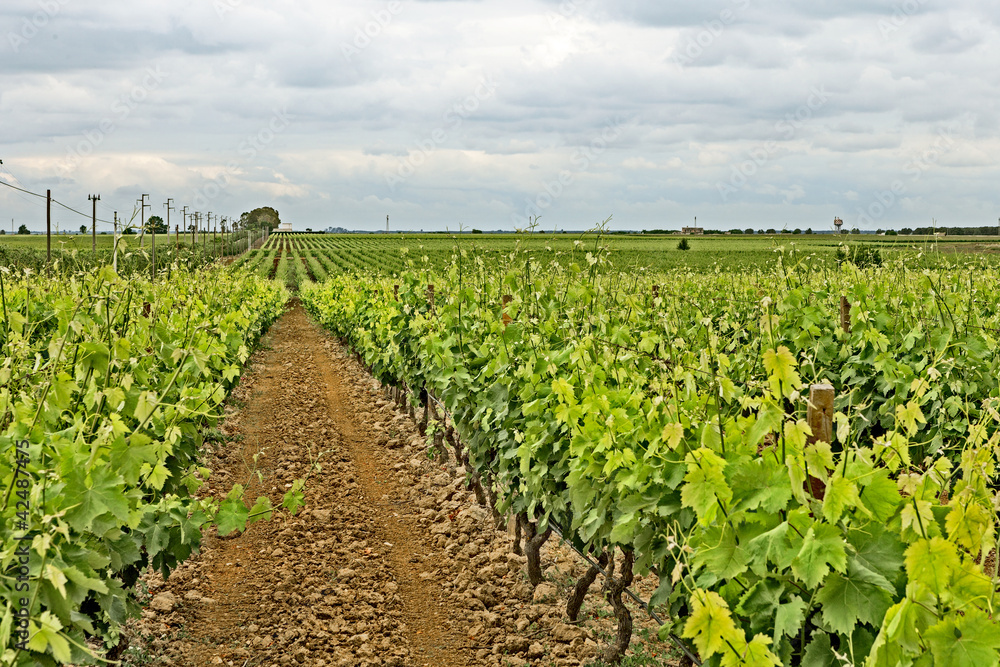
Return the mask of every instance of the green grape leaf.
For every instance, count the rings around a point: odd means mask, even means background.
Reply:
[[[109,468],[96,468],[91,470],[88,476],[82,466],[73,468],[65,477],[65,491],[66,505],[72,506],[66,513],[66,520],[78,526],[80,530],[89,530],[97,517],[107,512],[111,512],[113,516],[125,523],[129,517],[129,501],[120,488],[120,479]]]
[[[811,589],[818,586],[830,571],[831,566],[834,570],[841,572],[845,571],[846,563],[845,541],[840,531],[833,526],[817,522],[808,531],[804,537],[802,547],[791,563],[792,572]]]
[[[878,521],[885,522],[894,514],[903,500],[896,483],[889,478],[889,472],[883,468],[875,471],[870,481],[860,492],[860,498],[865,507],[869,509]]]
[[[860,500],[856,484],[836,473],[826,487],[822,510],[824,518],[833,525],[838,521],[845,510],[858,505]]]
[[[242,499],[236,499],[228,498],[221,503],[216,519],[218,529],[218,533],[222,536],[228,535],[236,531],[242,531],[245,529],[249,513],[247,508]]]
[[[740,650],[734,650],[730,646],[722,655],[721,663],[722,667],[781,667],[781,661],[770,650],[771,639],[759,633]]]
[[[293,515],[297,513],[299,509],[305,505],[305,498],[302,490],[304,487],[304,480],[299,479],[294,480],[292,488],[283,495],[282,507],[286,509]]]
[[[829,635],[820,631],[816,631],[807,647],[801,663],[802,667],[835,667],[840,664],[836,657],[832,648]]]
[[[985,613],[973,606],[965,611],[964,616],[952,615],[943,619],[927,629],[924,636],[935,660],[936,667],[982,667],[988,665],[997,665],[1000,660],[998,653],[1000,646],[1000,627],[988,618]]]
[[[700,655],[706,659],[718,652],[728,650],[727,641],[732,639],[736,629],[729,610],[723,598],[713,591],[696,590],[691,597],[691,611],[683,630],[683,636],[692,639]]]
[[[893,602],[892,596],[880,586],[884,578],[871,572],[865,568],[858,568],[853,561],[849,564],[847,575],[833,573],[828,577],[816,597],[822,608],[823,619],[838,633],[850,635],[859,621],[878,627]]]
[[[904,546],[896,534],[886,529],[881,523],[873,522],[856,527],[848,532],[848,542],[854,547],[855,553],[851,558],[854,568],[867,570],[866,578],[890,593],[895,594],[895,580],[901,576],[904,562]]]
[[[763,359],[765,368],[769,375],[773,393],[787,397],[802,384],[801,379],[797,371],[797,366],[795,358],[787,347],[781,346],[776,350],[764,350]]]
[[[684,479],[686,483],[682,488],[681,495],[683,506],[694,509],[700,520],[705,523],[710,523],[714,518],[720,503],[728,502],[732,497],[732,492],[727,483],[723,474],[727,462],[709,449],[701,448],[688,454],[684,459],[688,466],[688,471]]]
[[[47,610],[40,615],[37,626],[34,621],[29,621],[29,630],[30,638],[26,645],[29,649],[42,653],[51,647],[52,655],[61,663],[70,663],[72,656],[70,646],[67,640],[60,633],[63,624]]]
[[[926,587],[935,594],[939,596],[946,592],[953,572],[958,569],[960,565],[956,546],[941,537],[934,537],[930,539],[921,539],[911,545],[905,552],[905,565],[908,576],[911,582],[918,582]]]
[[[769,562],[781,569],[788,567],[797,553],[795,549],[789,546],[786,539],[790,526],[786,521],[774,528],[748,541],[747,550],[753,559],[751,567],[758,575],[763,576],[767,573],[767,563]]]
[[[263,496],[257,498],[255,505],[251,509],[249,513],[249,518],[250,524],[260,520],[268,521],[271,519],[273,511],[270,498]]]
[[[706,570],[706,574],[717,580],[734,578],[746,570],[750,558],[745,549],[737,541],[735,534],[730,525],[726,524],[722,527],[713,527],[706,532],[705,538],[701,541],[692,557],[692,563],[697,568]]]

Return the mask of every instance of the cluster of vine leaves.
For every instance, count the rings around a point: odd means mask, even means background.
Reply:
[[[98,661],[87,646],[87,638],[98,637],[114,647],[122,622],[139,611],[134,583],[149,565],[166,575],[198,548],[203,530],[213,525],[224,535],[272,514],[270,499],[261,497],[250,510],[244,503],[242,486],[236,485],[223,502],[195,495],[211,471],[197,464],[202,428],[217,423],[219,407],[265,328],[282,312],[288,293],[272,282],[220,269],[193,273],[174,269],[169,280],[125,279],[107,268],[56,279],[33,276],[16,280],[6,275],[0,343],[0,450],[0,475],[5,493],[3,508],[0,595],[6,607],[0,625],[2,663],[18,665],[92,664]],[[21,648],[15,612],[26,593],[17,590],[21,519],[31,525],[28,639]],[[26,442],[29,486],[15,484],[17,443]],[[285,496],[283,505],[294,513],[304,500],[299,482]],[[30,512],[19,514],[17,500],[30,504]]]
[[[991,297],[1000,286],[1000,273],[982,268],[913,273],[900,263],[874,270],[813,273],[794,267],[739,276],[678,273],[649,278],[602,274],[601,255],[588,252],[585,270],[572,260],[543,267],[515,253],[508,265],[492,271],[479,260],[458,261],[444,276],[413,268],[395,280],[342,275],[302,290],[303,303],[320,322],[351,342],[382,382],[430,390],[444,401],[478,471],[496,479],[502,509],[560,522],[578,547],[598,552],[615,546],[635,551],[638,569],[657,571],[661,584],[652,602],[668,606],[673,621],[662,629],[691,639],[707,665],[997,665],[1000,631],[993,619],[996,584],[996,461],[1000,451],[996,338],[1000,320]],[[834,443],[814,441],[804,419],[809,382],[832,381],[838,393]],[[837,310],[842,293],[854,304],[850,332],[841,331]],[[434,305],[428,304],[427,284],[435,285]],[[511,294],[504,326],[501,300]]]

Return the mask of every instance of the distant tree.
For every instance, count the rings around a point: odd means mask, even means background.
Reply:
[[[133,228],[129,226],[123,230],[123,234],[126,235],[133,235],[136,233],[134,228]]]
[[[798,235],[802,233],[802,230],[798,228],[795,228],[792,233],[796,235]]]
[[[147,222],[146,229],[147,233],[151,231],[157,234],[165,234],[168,230],[167,226],[163,219],[159,216],[154,215],[149,218]]]
[[[761,229],[760,229],[755,233],[762,235],[766,233],[765,230]]]
[[[262,207],[242,214],[240,220],[244,224],[244,228],[257,229],[263,229],[265,226],[271,230],[277,229],[280,225],[280,219],[278,211],[271,207]]]
[[[876,234],[881,235],[885,233],[885,230],[884,230],[880,228],[876,230]]]
[[[899,232],[900,234],[907,235],[912,235],[914,231],[910,228],[902,228]]]
[[[30,234],[30,231],[25,224],[21,224],[18,229],[18,230],[17,234],[22,235],[26,235]]]
[[[690,244],[686,238],[682,238],[678,244],[676,249],[680,250],[685,251],[690,249]]]
[[[776,232],[774,228],[770,228],[766,230],[767,235],[768,234],[775,234]]]
[[[859,228],[855,227],[856,228],[852,228],[850,232],[852,234],[860,234],[861,232]]]
[[[897,236],[898,234],[898,232],[894,230],[888,230],[885,232],[887,236]]]
[[[807,228],[804,233],[804,234],[811,235],[813,234],[813,230],[811,228]]]
[[[81,234],[86,234],[87,232],[87,226],[85,225],[81,225],[79,229]]]
[[[0,229],[0,235],[6,235],[6,231],[4,229]]]
[[[754,230],[752,228],[748,228],[744,230],[744,233],[750,235],[754,234]]]
[[[312,228],[308,227],[306,228],[306,232],[311,233],[313,231]]]
[[[741,235],[743,234],[743,230],[739,229],[731,229],[728,233],[735,235]]]

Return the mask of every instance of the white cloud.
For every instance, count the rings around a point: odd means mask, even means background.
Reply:
[[[685,223],[695,215],[717,227],[826,224],[836,214],[851,222],[898,179],[907,189],[873,224],[911,226],[944,211],[952,224],[986,224],[996,216],[998,102],[999,8],[982,0],[957,0],[944,7],[921,1],[909,14],[892,0],[826,0],[807,4],[785,0],[721,0],[654,3],[643,0],[516,0],[504,2],[222,0],[190,4],[153,0],[119,3],[73,0],[34,26],[37,0],[9,0],[0,9],[0,115],[0,160],[24,185],[74,203],[102,191],[102,204],[127,210],[142,191],[185,205],[228,173],[228,183],[205,205],[232,216],[257,205],[274,204],[295,226],[379,228],[386,214],[413,228],[505,228],[541,201],[545,226],[585,227],[613,212],[618,228],[641,228]],[[1,189],[0,219],[15,217],[38,230],[43,224],[37,204]],[[454,109],[475,96],[484,77],[496,80],[496,90],[456,118]],[[399,187],[391,190],[385,176],[416,156],[420,163]],[[628,124],[594,153],[594,141],[619,117]],[[943,128],[955,128],[952,142],[927,159]],[[288,126],[268,133],[269,123],[284,109]],[[167,73],[154,86],[144,82],[157,66]],[[689,62],[672,58],[695,44]]]

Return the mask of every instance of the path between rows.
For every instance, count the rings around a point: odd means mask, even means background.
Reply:
[[[253,664],[411,664],[424,665],[463,666],[469,663],[462,637],[451,631],[440,585],[432,578],[421,578],[423,559],[413,557],[431,552],[414,520],[403,515],[387,483],[390,473],[371,453],[375,450],[374,433],[366,431],[344,383],[343,361],[329,352],[330,343],[309,320],[301,306],[295,305],[270,331],[261,369],[245,389],[250,394],[230,438],[244,447],[234,455],[221,448],[218,459],[229,469],[243,471],[212,479],[219,489],[250,480],[248,498],[268,494],[277,505],[288,483],[305,475],[314,461],[322,468],[307,479],[306,507],[297,518],[257,523],[236,539],[209,539],[203,554],[170,577],[169,584],[188,589],[174,594],[184,626],[167,651],[175,665],[242,664],[255,657]],[[262,481],[251,474],[253,468],[261,472]],[[251,457],[262,451],[255,465]]]
[[[282,511],[233,538],[206,535],[201,552],[179,567],[166,582],[154,574],[149,579],[151,601],[135,631],[135,644],[166,666],[278,667],[283,665],[450,667],[542,664],[569,667],[587,662],[599,652],[592,631],[564,624],[561,596],[580,569],[546,546],[549,582],[533,590],[525,583],[524,559],[511,553],[509,536],[493,529],[487,512],[463,486],[464,471],[428,458],[427,445],[415,432],[409,419],[390,402],[344,348],[320,330],[296,301],[271,330],[236,390],[209,463],[215,473],[202,492],[221,498],[236,483],[247,485],[248,503],[266,494],[277,507],[291,482],[308,474],[305,508],[294,518]]]

